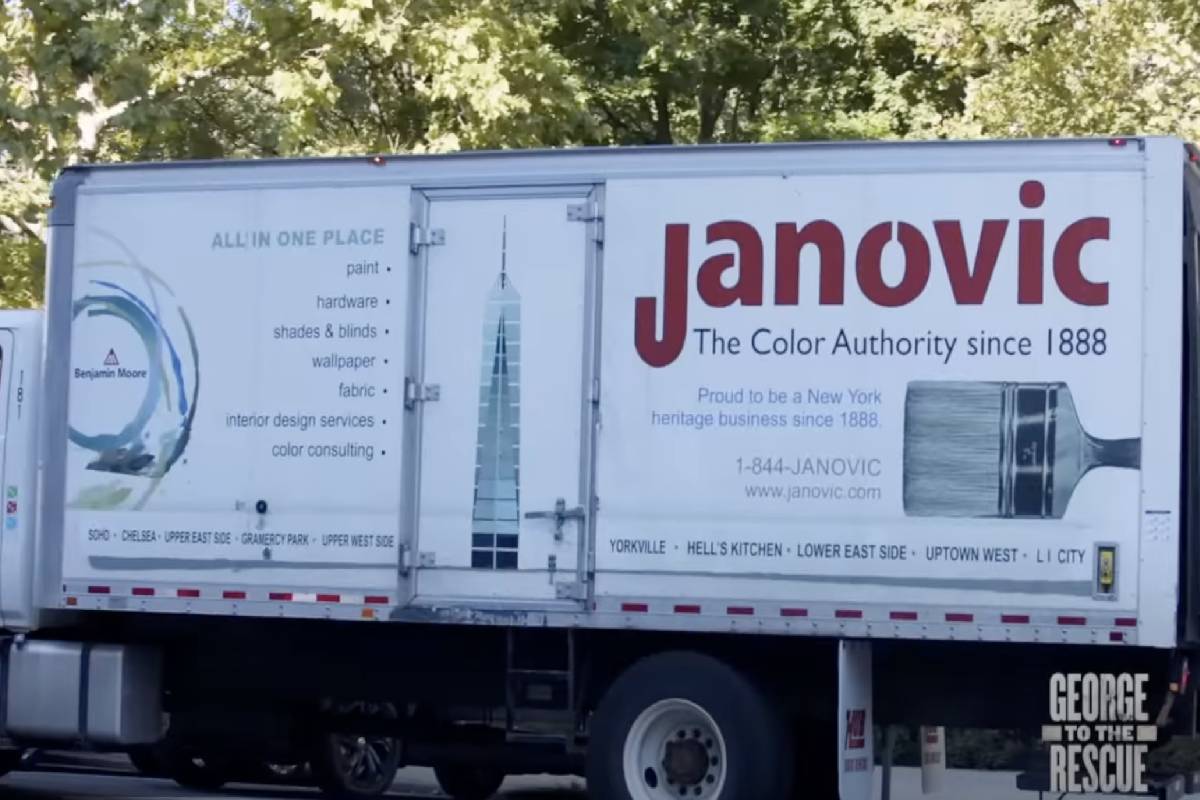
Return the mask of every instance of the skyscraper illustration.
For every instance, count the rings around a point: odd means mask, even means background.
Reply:
[[[515,569],[518,563],[519,506],[520,362],[520,297],[507,274],[507,222],[505,217],[502,229],[500,271],[489,293],[484,315],[476,457],[476,473],[472,522],[472,568]]]

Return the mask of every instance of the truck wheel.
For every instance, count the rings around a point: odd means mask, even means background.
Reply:
[[[486,800],[492,797],[498,792],[505,777],[503,772],[493,768],[455,764],[434,766],[435,776],[442,792],[455,800]]]
[[[400,752],[399,742],[394,738],[329,734],[322,736],[314,751],[311,766],[316,783],[326,795],[336,798],[350,800],[375,797],[384,793],[393,783],[399,766]]]
[[[610,688],[594,714],[587,757],[587,779],[590,795],[603,800],[758,800],[788,797],[791,781],[790,736],[760,691],[740,673],[710,656],[681,652],[651,656],[629,668]]]

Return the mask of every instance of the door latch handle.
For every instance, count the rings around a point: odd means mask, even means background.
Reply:
[[[553,519],[555,526],[554,539],[560,542],[563,538],[563,527],[566,519],[584,519],[585,513],[583,506],[578,506],[568,509],[564,498],[557,498],[554,509],[550,511],[531,511],[524,514],[525,519]]]

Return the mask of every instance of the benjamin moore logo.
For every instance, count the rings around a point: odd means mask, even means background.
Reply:
[[[145,379],[148,375],[148,369],[133,369],[120,366],[119,359],[114,348],[110,348],[103,360],[103,368],[74,368],[74,377],[78,379],[91,380],[110,379]]]
[[[1150,743],[1157,740],[1157,727],[1151,723],[1145,707],[1147,674],[1055,673],[1050,680],[1050,718],[1054,724],[1043,726],[1042,740],[1050,745],[1050,789],[1054,792],[1075,793],[1086,792],[1147,794],[1145,757]]]

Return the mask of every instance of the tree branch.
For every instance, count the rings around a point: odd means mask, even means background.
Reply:
[[[44,243],[44,237],[41,232],[19,217],[9,214],[0,214],[0,223],[11,233],[24,235],[30,238]]]
[[[131,104],[131,100],[123,100],[106,107],[97,100],[93,79],[90,77],[77,87],[76,97],[89,106],[91,110],[80,110],[76,116],[76,122],[79,140],[70,160],[73,164],[81,156],[94,153],[98,146],[99,134],[109,121],[123,113]]]

